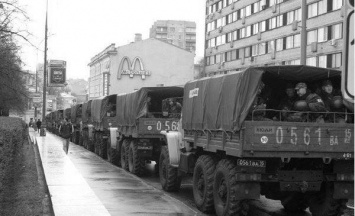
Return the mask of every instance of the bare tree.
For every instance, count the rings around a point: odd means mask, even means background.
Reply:
[[[19,56],[20,48],[18,44],[18,40],[24,40],[31,44],[31,43],[27,38],[30,34],[25,30],[21,30],[15,27],[16,22],[28,20],[26,13],[18,5],[17,0],[8,0],[4,1],[0,1],[0,105],[0,109],[14,109],[18,111],[22,111],[26,108],[28,96],[28,92],[22,70],[21,69],[22,62]]]

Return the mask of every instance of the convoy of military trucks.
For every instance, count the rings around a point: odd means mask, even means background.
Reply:
[[[280,200],[286,211],[293,212],[304,211],[307,207],[314,216],[330,216],[341,215],[347,201],[354,198],[354,114],[344,106],[341,112],[313,112],[306,110],[289,112],[303,117],[295,121],[287,121],[281,117],[286,113],[278,108],[287,83],[306,82],[312,92],[317,92],[322,80],[331,80],[335,87],[340,88],[341,72],[336,70],[304,66],[272,66],[268,67],[249,68],[243,71],[212,77],[208,77],[188,82],[184,87],[144,87],[135,92],[124,94],[114,94],[94,99],[68,109],[54,111],[46,116],[47,129],[55,134],[60,135],[58,129],[62,118],[69,118],[74,127],[72,142],[84,147],[112,163],[138,176],[144,175],[146,162],[155,161],[162,188],[166,191],[179,191],[183,176],[192,176],[194,200],[198,209],[205,213],[214,212],[218,215],[247,215],[250,200],[258,199],[262,195],[270,199]],[[266,86],[263,93],[267,104],[263,119],[254,118],[260,110],[253,110],[253,102],[258,96],[261,83]],[[171,114],[179,109],[172,109],[166,101],[180,101],[182,112]],[[346,123],[336,123],[335,116],[342,116]],[[321,122],[315,121],[314,116],[322,116],[327,121]]]

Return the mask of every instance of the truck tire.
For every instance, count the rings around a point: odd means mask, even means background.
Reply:
[[[79,138],[78,144],[81,146],[83,146],[83,137],[84,139],[83,134],[82,136],[80,133]]]
[[[103,138],[103,135],[102,138],[101,136],[102,140],[100,148],[101,154],[103,156],[100,156],[104,159],[107,159],[107,144],[108,140],[107,138]]]
[[[281,200],[281,204],[282,204],[286,212],[300,212],[305,211],[308,206],[308,204],[304,194],[297,192],[295,193],[291,193],[287,196]]]
[[[83,131],[83,145],[85,149],[88,149],[88,139],[87,132],[85,131]]]
[[[237,182],[235,177],[236,173],[236,168],[235,164],[231,161],[226,159],[223,159],[218,163],[216,168],[213,189],[214,203],[216,214],[219,216],[246,216],[249,210],[249,206],[246,200],[237,200],[237,194],[232,192],[237,191],[238,186],[238,182]]]
[[[309,209],[313,216],[341,216],[346,208],[347,199],[335,199],[333,198],[334,188],[332,183],[324,183],[321,188],[321,191],[313,195],[309,198]]]
[[[97,155],[99,155],[99,144],[98,140],[99,142],[98,138],[100,134],[98,133],[94,133],[93,139],[94,153]]]
[[[130,142],[129,149],[128,159],[129,171],[132,173],[138,176],[141,176],[143,172],[145,164],[145,162],[143,158],[139,155],[138,149],[138,145],[136,140],[133,140]]]
[[[163,190],[168,191],[177,191],[180,189],[181,183],[181,178],[178,174],[178,168],[176,168],[169,165],[170,161],[169,157],[168,148],[167,146],[162,146],[160,155],[159,164],[159,172],[160,180]]]
[[[213,183],[216,166],[216,162],[211,156],[207,155],[203,155],[198,158],[194,168],[193,179],[193,193],[196,206],[201,211],[205,213],[210,213],[214,211],[213,188]]]
[[[122,146],[121,147],[121,154],[120,156],[121,166],[123,169],[128,171],[128,158],[129,144],[129,140],[127,139],[126,138],[123,142]]]

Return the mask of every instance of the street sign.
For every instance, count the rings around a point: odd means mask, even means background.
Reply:
[[[42,102],[42,98],[40,97],[33,97],[32,100],[33,98],[33,103],[41,103]]]
[[[49,73],[48,86],[53,87],[64,87],[66,82],[66,62],[62,60],[50,60],[48,66]]]
[[[349,102],[353,104],[354,102],[354,0],[345,0],[345,8],[346,14],[343,24],[344,28],[343,32],[344,37],[343,56],[342,69],[343,67],[342,74],[342,91],[344,99]]]

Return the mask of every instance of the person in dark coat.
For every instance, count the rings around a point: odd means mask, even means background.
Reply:
[[[295,103],[295,106],[296,106],[303,103],[299,103],[304,101],[308,109],[313,112],[328,112],[322,99],[319,95],[310,92],[307,88],[307,87],[306,83],[301,82],[296,85],[295,89],[297,93],[298,97]],[[319,123],[324,123],[324,114],[312,114],[311,116],[313,121],[314,120]],[[297,106],[296,108],[297,111]]]
[[[68,153],[69,145],[71,136],[74,131],[73,125],[71,123],[68,119],[69,118],[65,118],[63,121],[62,125],[60,125],[59,130],[59,132],[64,139],[65,139],[64,148],[63,148],[67,154]]]
[[[39,133],[40,131],[41,125],[42,123],[40,119],[39,118],[37,122],[36,121],[36,125],[37,127]]]
[[[320,95],[324,102],[327,109],[331,112],[333,112],[332,114],[328,115],[327,121],[332,122],[341,123],[345,123],[345,115],[340,114],[341,112],[345,112],[344,108],[342,95],[340,91],[334,89],[333,86],[332,82],[329,80],[324,80],[322,84],[322,88],[321,93]],[[334,115],[334,112],[338,112],[336,113]]]

